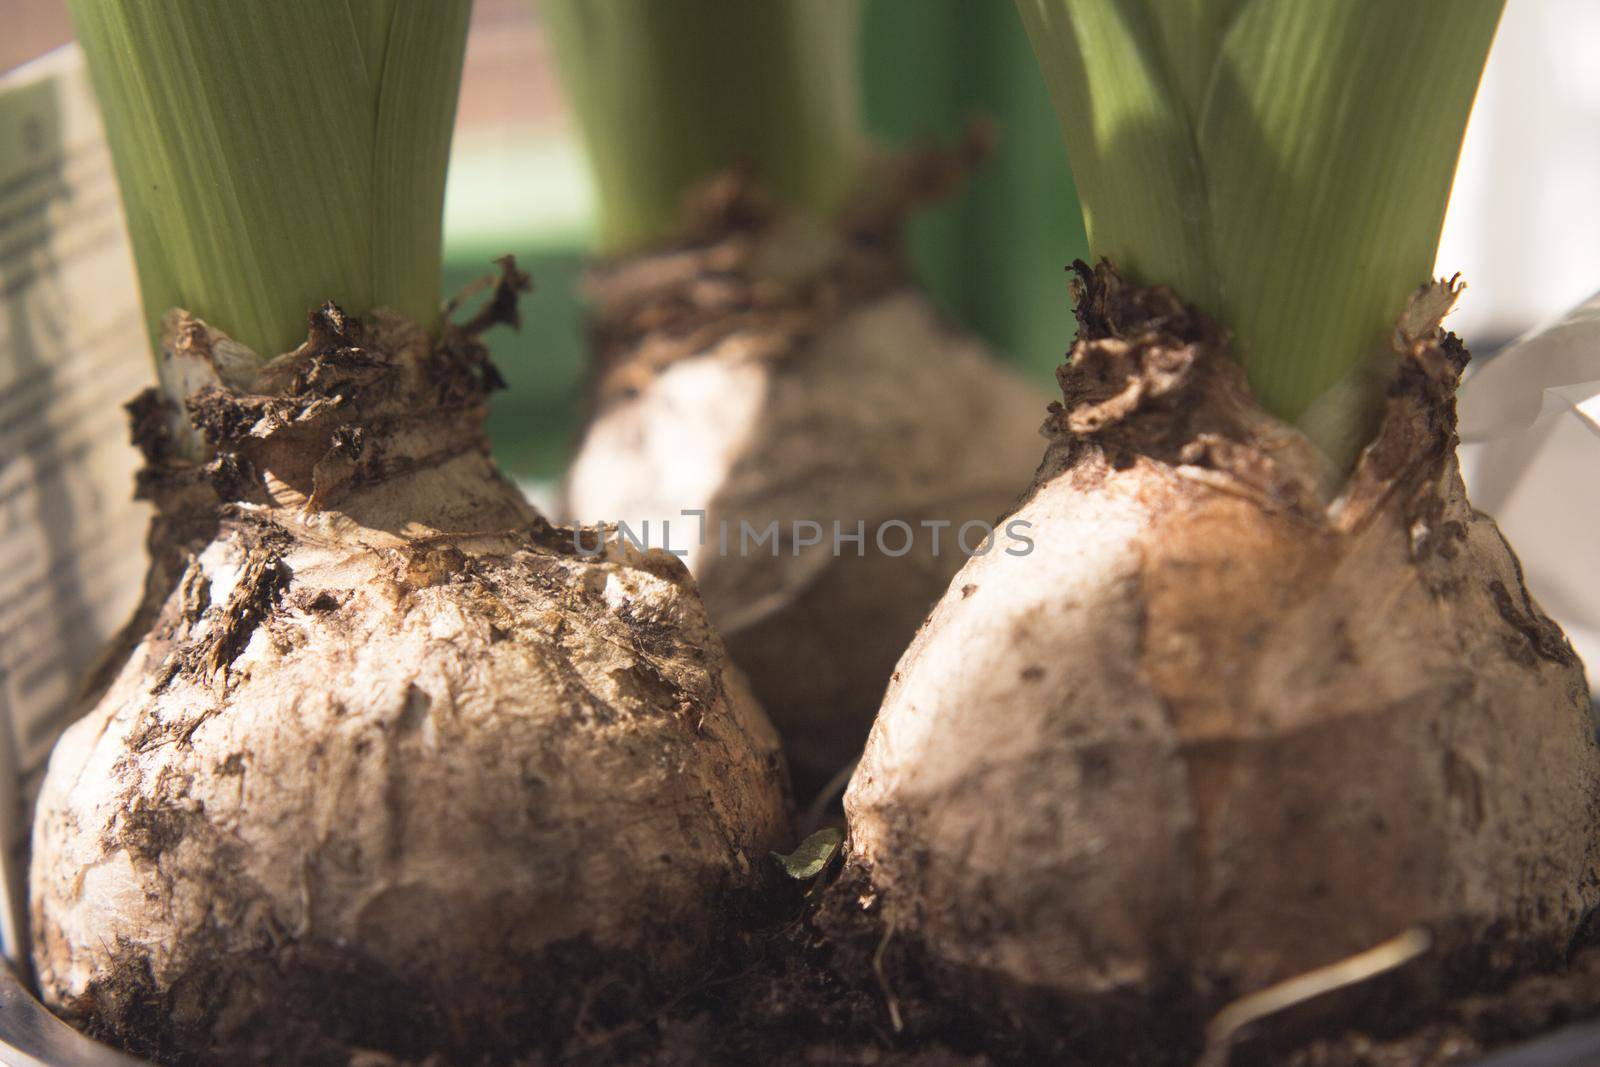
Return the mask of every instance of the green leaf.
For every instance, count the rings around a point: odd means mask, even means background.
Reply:
[[[792,206],[820,214],[831,213],[858,183],[864,150],[857,65],[858,5],[850,0],[540,0],[539,11],[551,35],[563,80],[580,123],[597,189],[603,242],[612,252],[661,241],[681,227],[684,193],[698,182],[735,165],[747,166],[766,190]]]
[[[167,308],[184,306],[268,359],[303,340],[307,312],[331,298],[355,314],[388,305],[431,328],[438,322],[442,188],[471,0],[276,0],[264,4],[224,0],[69,0],[78,35],[97,92],[122,193],[151,334]]]
[[[798,880],[809,880],[821,874],[838,851],[843,839],[843,832],[837,828],[824,828],[811,834],[791,853],[786,855],[774,852],[774,857],[781,863],[789,877]]]
[[[1017,0],[1061,122],[1092,253],[1111,258],[1131,277],[1151,283],[1166,282],[1191,301],[1209,303],[1212,281],[1204,237],[1204,189],[1182,100],[1170,90],[1154,32],[1140,4],[1121,0]]]
[[[1017,0],[1063,126],[1093,253],[1114,259],[1132,278],[1170,285],[1228,327],[1257,397],[1268,410],[1301,424],[1336,461],[1348,461],[1370,428],[1388,355],[1387,337],[1410,292],[1429,279],[1464,128],[1504,0]]]

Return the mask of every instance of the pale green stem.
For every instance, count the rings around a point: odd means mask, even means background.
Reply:
[[[69,0],[79,40],[99,98],[125,209],[151,335],[167,309],[183,306],[268,359],[304,340],[307,313],[330,299],[356,315],[386,305],[432,329],[438,324],[443,187],[471,0]]]
[[[1391,328],[1411,291],[1429,279],[1465,125],[1504,0],[1017,0],[1061,120],[1092,249],[1144,283],[1166,283],[1227,326],[1256,396],[1269,411],[1300,424],[1337,463],[1346,464],[1369,432],[1380,402]]]
[[[866,141],[861,128],[857,63],[858,9],[854,0],[543,0],[537,7],[552,34],[564,83],[579,118],[599,197],[601,240],[607,251],[622,251],[668,240],[682,225],[685,193],[699,182],[730,167],[744,166],[763,189],[790,207],[818,215],[829,215],[858,183]]]

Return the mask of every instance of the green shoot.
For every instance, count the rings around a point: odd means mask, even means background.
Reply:
[[[565,84],[581,124],[598,193],[601,239],[607,251],[622,251],[666,240],[683,225],[684,194],[699,181],[732,166],[745,166],[762,188],[789,206],[818,215],[830,214],[858,183],[866,140],[861,128],[857,60],[858,8],[854,0],[542,0],[538,8],[552,35]]]
[[[1411,291],[1429,279],[1465,125],[1504,0],[1497,0],[1017,0],[1063,127],[1092,251],[1146,284],[1166,283],[1228,327],[1258,401],[1282,418],[1298,422],[1336,462],[1347,464],[1371,431],[1389,352],[1387,338]]]
[[[303,341],[307,313],[329,299],[357,314],[388,306],[432,329],[438,324],[443,189],[471,0],[274,0],[264,3],[223,0],[68,0],[77,33],[98,96],[123,197],[148,326],[153,337],[166,310],[183,306],[267,359]]]

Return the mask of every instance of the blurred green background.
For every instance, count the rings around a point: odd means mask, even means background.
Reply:
[[[1045,383],[1074,335],[1064,266],[1087,249],[1061,138],[1042,79],[1012,5],[994,0],[865,0],[863,36],[864,90],[869,126],[886,146],[928,137],[950,140],[975,116],[989,116],[1000,126],[999,151],[959,195],[916,219],[909,234],[917,273],[943,311],[989,340],[1000,358],[1011,360]],[[577,435],[583,355],[583,309],[578,286],[594,218],[588,180],[570,123],[561,118],[514,136],[476,135],[473,114],[496,109],[473,95],[474,69],[493,68],[498,50],[506,64],[546,63],[536,25],[477,26],[476,21],[446,207],[446,294],[453,294],[488,270],[491,258],[512,251],[534,276],[535,292],[524,302],[521,334],[499,331],[489,338],[509,388],[494,399],[489,432],[505,469],[521,480],[557,478]],[[562,106],[552,81],[539,80],[528,106],[560,113]],[[480,2],[479,18],[494,19],[497,6]],[[506,8],[503,18],[527,17],[521,5]]]

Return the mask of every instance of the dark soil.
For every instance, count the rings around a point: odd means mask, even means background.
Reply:
[[[1035,991],[1001,988],[992,977],[943,973],[902,933],[885,934],[859,884],[848,877],[804,895],[799,887],[763,928],[747,937],[733,959],[656,1010],[580,1031],[558,1055],[527,1062],[638,1067],[850,1064],[928,1067],[1022,1064],[1195,1065],[1204,1052],[1204,1020],[1175,993],[1159,1016],[1113,1005],[1091,1020]],[[1528,975],[1452,996],[1433,993],[1402,971],[1288,1010],[1237,1034],[1217,1067],[1437,1067],[1471,1063],[1485,1053],[1600,1014],[1600,937],[1590,930],[1559,972]]]
[[[727,944],[720,967],[675,988],[659,979],[621,980],[639,962],[603,958],[581,945],[568,946],[528,971],[544,979],[510,997],[504,1032],[488,1034],[450,1024],[450,993],[352,960],[348,951],[321,953],[309,945],[289,962],[243,962],[238,981],[281,998],[288,1031],[272,1035],[272,1054],[261,1056],[250,1041],[197,1058],[177,1016],[204,1015],[204,1002],[229,999],[226,988],[189,986],[170,999],[157,992],[138,952],[96,992],[90,1034],[169,1064],[283,1062],[284,1048],[294,1048],[292,1062],[367,1067],[484,1067],[494,1064],[654,1067],[841,1065],[940,1067],[1045,1063],[1193,1067],[1202,1060],[1207,1013],[1181,988],[1151,1004],[1107,1004],[1090,1015],[1035,990],[1004,986],[994,975],[948,972],[924,954],[911,931],[886,930],[860,876],[841,872],[837,855],[819,883],[809,886],[775,875],[753,915],[748,894],[729,908],[727,928],[748,931]],[[1485,962],[1462,961],[1452,978],[1426,978],[1403,969],[1283,1010],[1236,1034],[1226,1057],[1206,1059],[1204,1067],[1447,1067],[1585,1019],[1600,1017],[1600,922],[1590,922],[1556,970],[1485,982]],[[182,830],[155,811],[132,812],[124,831],[157,854]],[[450,1032],[459,1055],[427,1054]],[[562,1019],[559,1034],[532,1021]]]

